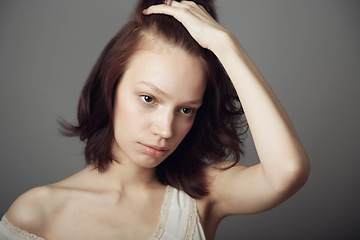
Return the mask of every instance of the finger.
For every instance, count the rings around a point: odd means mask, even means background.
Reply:
[[[200,8],[202,6],[200,5],[199,5],[192,1],[180,1],[182,2],[173,1],[172,5],[176,7],[183,8],[190,10],[196,10]]]
[[[171,5],[172,6],[185,9],[188,10],[193,13],[198,13],[202,15],[205,13],[206,15],[211,16],[202,5],[200,5],[192,1],[180,1],[182,2],[173,1]]]
[[[173,1],[174,0],[165,0],[164,4],[171,6],[171,5]]]
[[[188,6],[188,9],[201,10],[199,11],[204,12],[208,15],[210,15],[207,11],[203,6],[192,1],[181,1],[182,4]]]
[[[144,15],[157,14],[165,14],[170,15],[174,17],[179,20],[184,17],[189,14],[194,15],[203,14],[208,12],[201,7],[203,6],[196,5],[196,3],[189,1],[183,1],[181,2],[173,1],[172,0],[171,5],[163,4],[153,5],[148,8],[143,10]]]
[[[160,4],[158,5],[153,5],[143,10],[143,13],[147,15],[154,14],[170,14],[168,13],[172,12],[172,7],[166,4]]]
[[[193,7],[199,6],[198,5],[198,4],[192,1],[185,1],[183,0],[179,3],[183,4]]]
[[[143,14],[147,15],[156,14],[164,14],[172,16],[181,22],[181,20],[179,20],[185,16],[182,15],[185,15],[189,13],[189,12],[193,12],[188,6],[176,1],[172,1],[171,4],[172,5],[163,4],[153,5],[148,8],[143,10]]]
[[[165,3],[166,5],[178,8],[186,8],[188,4],[184,3],[182,2],[184,1],[179,2],[174,0],[166,0]]]
[[[164,13],[164,11],[168,12],[169,8],[168,7],[172,7],[177,8],[190,9],[188,10],[194,9],[194,6],[197,6],[196,3],[189,1],[183,1],[179,2],[174,0],[165,0],[164,4],[161,4],[153,5],[147,8],[149,10],[148,12],[145,8],[144,10],[146,13],[151,14],[160,13]],[[159,12],[156,11],[161,11]],[[167,7],[165,6],[169,6]]]

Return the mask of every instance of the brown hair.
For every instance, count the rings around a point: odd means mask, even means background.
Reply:
[[[113,121],[113,105],[115,90],[125,71],[131,58],[142,44],[146,44],[148,34],[160,39],[164,42],[180,48],[192,55],[202,59],[207,80],[207,85],[203,99],[203,103],[198,111],[192,128],[175,151],[156,168],[156,173],[160,182],[183,190],[194,198],[199,198],[207,194],[207,183],[205,179],[203,170],[206,165],[232,156],[235,164],[240,160],[240,156],[243,152],[241,135],[246,132],[247,128],[243,110],[231,81],[216,56],[210,51],[201,47],[190,35],[180,22],[170,16],[157,14],[147,16],[142,14],[142,10],[154,4],[162,4],[162,0],[140,0],[132,18],[111,40],[106,46],[92,70],[82,91],[78,106],[78,125],[71,125],[64,121],[60,122],[66,136],[77,136],[86,144],[84,152],[87,164],[94,164],[99,171],[105,171],[113,159],[111,151],[114,136]],[[202,6],[216,19],[213,1],[199,0],[194,2]]]

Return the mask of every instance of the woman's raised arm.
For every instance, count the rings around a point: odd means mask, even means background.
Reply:
[[[215,178],[210,188],[210,197],[213,202],[213,213],[219,217],[234,214],[248,214],[267,210],[283,202],[303,186],[308,177],[310,168],[308,157],[287,114],[272,90],[258,69],[248,56],[236,38],[219,24],[201,7],[190,1],[172,2],[169,4],[154,5],[144,11],[144,14],[166,14],[174,17],[183,24],[192,36],[201,46],[210,50],[215,54],[223,65],[233,83],[242,104],[250,129],[260,161],[260,163],[249,168],[239,165],[225,171],[209,168],[209,173]]]

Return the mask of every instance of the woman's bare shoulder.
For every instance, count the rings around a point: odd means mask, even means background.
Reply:
[[[45,225],[47,219],[47,215],[51,208],[54,196],[54,188],[50,185],[42,186],[31,189],[24,193],[14,201],[14,202],[8,210],[6,214],[6,217],[11,224],[23,230],[34,233],[39,231],[40,228]]]
[[[51,220],[55,218],[60,209],[66,205],[69,195],[73,193],[75,189],[70,187],[73,182],[75,182],[74,175],[59,182],[30,189],[17,198],[13,203],[6,213],[6,217],[11,224],[23,230],[35,233],[39,232],[49,224],[50,224]]]

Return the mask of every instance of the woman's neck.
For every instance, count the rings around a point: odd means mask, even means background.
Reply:
[[[100,185],[101,189],[105,190],[106,189],[110,191],[112,190],[116,191],[127,192],[136,190],[143,190],[151,188],[157,187],[161,185],[157,178],[155,168],[145,168],[134,165],[124,164],[119,163],[114,161],[114,162],[110,164],[107,170],[103,172],[100,172],[91,165],[85,169],[85,170],[94,175],[93,179],[96,183]]]

